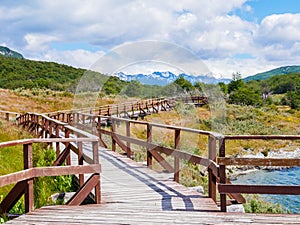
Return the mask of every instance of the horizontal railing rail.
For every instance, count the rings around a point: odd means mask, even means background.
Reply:
[[[7,121],[14,120],[19,116],[19,113],[15,112],[5,111],[0,110],[0,119],[3,119]]]
[[[227,178],[226,175],[226,166],[250,166],[257,167],[255,166],[272,167],[291,167],[300,166],[300,159],[296,158],[263,158],[239,157],[241,158],[233,157],[226,157],[226,141],[233,140],[261,140],[268,141],[273,140],[300,141],[300,135],[226,135],[221,139],[220,143],[219,156],[217,159],[217,163],[220,169],[220,182],[218,185],[218,190],[220,194],[221,206],[221,211],[226,212],[226,193],[235,193],[258,194],[283,194],[300,195],[300,185],[288,185],[272,184],[268,185],[254,184],[230,184],[226,183]]]

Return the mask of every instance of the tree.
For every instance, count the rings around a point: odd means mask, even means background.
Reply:
[[[139,97],[141,95],[142,85],[139,81],[135,80],[133,81],[132,81],[128,84],[126,88],[125,93],[128,97]]]
[[[227,94],[228,93],[228,89],[227,85],[223,82],[219,82],[218,84],[221,90],[224,94]]]
[[[262,105],[262,100],[259,93],[252,89],[245,87],[240,87],[240,88],[231,93],[229,97],[229,102],[230,104],[245,105],[249,105],[258,106]]]
[[[288,106],[289,104],[292,109],[299,109],[300,107],[300,91],[299,89],[296,91],[291,91],[287,92],[286,97],[287,95],[287,100]]]
[[[184,90],[188,92],[194,89],[194,88],[191,82],[190,82],[185,79],[184,78],[181,74],[178,79],[177,77],[177,79],[174,82],[174,84],[178,85],[180,87]]]
[[[243,81],[240,73],[238,72],[234,73],[232,75],[232,80],[228,85],[228,92],[229,94],[234,91],[238,89],[243,86],[244,86],[244,81]]]

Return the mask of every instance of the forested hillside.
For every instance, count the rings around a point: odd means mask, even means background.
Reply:
[[[85,70],[81,69],[77,69],[69,66],[51,62],[47,62],[35,61],[23,59],[12,58],[3,56],[0,56],[0,88],[13,89],[22,87],[27,88],[46,88],[54,90],[62,90],[60,91],[70,90],[68,91],[74,90],[76,83],[80,77],[84,74]]]
[[[253,80],[265,80],[270,78],[274,76],[287,74],[296,73],[300,73],[300,66],[286,66],[278,68],[272,70],[261,73],[255,74],[257,75],[249,76],[243,79],[246,82]]]

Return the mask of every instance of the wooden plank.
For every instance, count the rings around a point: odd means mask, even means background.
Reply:
[[[300,166],[300,159],[296,158],[242,158],[224,157],[220,157],[217,159],[217,163],[220,165],[234,165],[253,166],[285,166],[287,167]]]
[[[283,185],[248,185],[228,184],[218,184],[218,189],[220,193],[238,193],[259,194],[274,194],[293,195],[300,195],[300,185],[291,186]]]
[[[300,135],[225,135],[224,138],[226,140],[300,140]]]
[[[26,170],[25,170],[9,174],[0,176],[0,186],[4,186],[10,184],[16,183],[20,181],[23,181],[29,179],[33,177],[33,169],[28,169]]]
[[[21,181],[27,180],[35,177],[46,176],[56,176],[74,174],[96,173],[100,173],[101,168],[101,164],[95,164],[91,165],[71,166],[60,166],[46,167],[42,167],[32,168],[17,172],[6,175],[4,175],[0,176],[0,186],[3,186]]]
[[[34,177],[49,176],[57,176],[74,174],[78,174],[95,173],[100,173],[101,171],[101,165],[99,164],[94,164],[90,165],[85,165],[71,166],[67,166],[47,167],[40,167],[31,169],[33,170]]]

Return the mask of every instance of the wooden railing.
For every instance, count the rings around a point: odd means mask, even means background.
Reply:
[[[128,157],[132,157],[132,152],[131,145],[138,145],[147,148],[147,166],[151,168],[153,158],[166,170],[174,173],[174,180],[179,182],[180,164],[180,159],[207,167],[208,171],[208,195],[217,203],[217,188],[220,195],[220,199],[221,211],[227,212],[226,205],[234,203],[245,203],[245,200],[240,193],[277,194],[300,194],[300,190],[299,186],[250,185],[242,185],[232,184],[226,175],[226,165],[255,166],[279,166],[283,167],[300,166],[300,159],[273,158],[247,158],[225,157],[226,141],[229,140],[300,140],[300,136],[294,135],[280,135],[276,136],[258,135],[253,136],[249,135],[245,136],[241,135],[235,136],[224,136],[220,134],[212,132],[194,129],[146,122],[142,121],[130,120],[122,118],[108,117],[77,113],[80,122],[84,121],[85,124],[73,122],[77,126],[83,129],[88,129],[96,134],[98,131],[99,141],[104,148],[110,146],[103,140],[103,135],[107,135],[111,137],[111,147],[114,152],[117,145],[125,152]],[[207,137],[207,145],[208,157],[204,157],[186,152],[180,146],[182,132],[189,132]],[[160,128],[167,130],[173,130],[174,134],[174,139],[173,147],[166,147],[155,144],[152,140],[153,129]],[[144,126],[146,131],[146,138],[142,140],[131,136],[131,128],[133,124]],[[106,127],[101,127],[100,121],[104,119],[109,120],[111,125],[109,131]],[[116,127],[121,123],[125,123],[125,131],[123,135],[117,131]],[[172,166],[162,155],[162,153],[168,156],[172,156],[174,164]],[[87,119],[82,119],[83,116]]]
[[[299,186],[258,185],[242,185],[232,184],[226,175],[226,166],[232,165],[249,166],[300,166],[300,160],[296,159],[276,158],[272,159],[268,158],[238,158],[226,157],[226,142],[230,140],[300,140],[300,136],[294,135],[271,136],[263,135],[247,135],[229,136],[207,131],[174,126],[120,118],[113,116],[107,116],[78,112],[69,111],[63,113],[51,114],[51,118],[35,114],[26,114],[17,121],[26,126],[30,130],[43,137],[57,137],[58,132],[52,132],[62,126],[65,130],[65,136],[69,138],[68,129],[81,137],[89,137],[89,132],[98,136],[99,144],[104,147],[110,146],[113,151],[116,151],[117,146],[126,153],[127,157],[132,157],[132,145],[136,145],[146,148],[147,166],[152,168],[153,159],[157,161],[164,169],[174,174],[174,180],[178,182],[180,173],[180,160],[182,160],[207,167],[208,173],[208,196],[217,202],[217,189],[220,195],[220,199],[221,211],[226,212],[228,204],[235,203],[246,203],[241,193],[278,194],[300,194],[300,190]],[[206,138],[206,144],[207,157],[205,157],[185,152],[181,145],[182,140],[181,137],[183,132],[192,133]],[[168,130],[173,132],[173,144],[169,147],[164,146],[154,143],[153,138],[153,133],[155,129],[159,129]],[[134,137],[132,129],[135,125],[144,127],[145,135],[144,139]],[[121,133],[117,127],[124,123],[125,130]],[[106,121],[108,126],[103,126],[102,121]],[[167,160],[166,157],[171,157],[173,160]],[[105,139],[104,135],[109,136],[109,139]],[[73,125],[72,127],[66,123],[67,122]],[[56,120],[62,120],[66,122],[60,122]],[[106,142],[110,139],[110,143]]]
[[[20,113],[5,111],[1,111],[0,109],[0,119],[4,119],[4,120],[8,121],[16,119],[16,118],[19,114]]]
[[[112,151],[116,151],[116,147],[118,146],[126,153],[127,157],[132,157],[132,145],[137,145],[146,148],[147,152],[147,166],[152,169],[152,162],[154,158],[165,170],[171,173],[174,173],[174,180],[179,183],[180,169],[180,160],[182,160],[207,167],[209,180],[208,183],[208,195],[217,203],[217,192],[216,190],[217,184],[220,180],[219,173],[219,167],[216,163],[217,155],[217,140],[223,135],[207,131],[181,127],[147,122],[114,117],[110,117],[77,112],[76,115],[71,113],[64,116],[67,118],[75,118],[75,120],[70,119],[70,123],[79,128],[87,130],[92,133],[98,135],[100,145],[107,148],[110,144]],[[208,157],[204,157],[186,152],[180,147],[181,143],[181,134],[184,132],[190,133],[205,137],[207,141],[207,149]],[[173,147],[166,147],[153,143],[153,129],[162,129],[174,131]],[[143,126],[146,131],[146,136],[144,140],[136,138],[131,136],[133,124]],[[240,194],[228,193],[227,195],[232,199],[231,203],[244,203],[245,199]],[[125,135],[123,135],[117,131],[116,127],[122,123],[125,123]],[[100,125],[102,120],[109,121],[110,125],[109,128]],[[103,134],[111,137],[111,144],[104,141]],[[161,154],[164,154],[168,157],[173,157],[173,160],[168,160]],[[172,166],[169,161],[174,161]],[[227,181],[230,184],[229,178]]]
[[[43,176],[57,176],[71,174],[78,174],[79,180],[79,189],[74,195],[66,204],[69,205],[80,205],[87,196],[94,190],[95,201],[98,205],[101,201],[100,178],[100,172],[101,168],[99,164],[98,141],[98,137],[73,127],[69,125],[40,114],[28,113],[17,118],[17,124],[21,125],[42,138],[36,139],[29,139],[0,143],[0,148],[19,145],[23,145],[24,159],[24,170],[10,174],[4,175],[0,177],[0,186],[17,183],[0,204],[2,213],[8,212],[23,194],[25,194],[25,209],[27,213],[34,209],[33,188],[33,178]],[[52,166],[40,168],[33,167],[32,156],[32,143],[45,143],[55,148],[57,157]],[[83,142],[91,143],[92,157],[83,153]],[[77,154],[78,158],[76,165],[71,165],[71,151]],[[90,178],[85,181],[84,174],[91,173]],[[67,166],[61,166],[65,162]],[[83,165],[85,161],[89,165]],[[60,149],[63,144],[64,150]],[[70,137],[71,135],[76,137]]]
[[[300,158],[246,158],[226,157],[226,142],[232,140],[266,140],[264,141],[273,140],[287,140],[300,141],[300,135],[240,135],[238,136],[225,136],[220,139],[219,157],[217,159],[217,163],[220,169],[220,182],[218,188],[220,194],[221,206],[221,211],[226,212],[226,193],[237,193],[260,194],[277,194],[296,195],[300,195],[300,185],[272,185],[246,184],[226,184],[226,166],[270,166],[274,167],[278,166],[283,167],[291,167],[300,166]]]
[[[136,119],[141,116],[142,120],[146,115],[154,113],[158,113],[160,111],[166,111],[170,110],[174,108],[176,102],[181,101],[187,104],[193,104],[196,106],[202,106],[208,103],[208,97],[202,96],[181,96],[169,98],[157,98],[144,100],[140,100],[135,102],[128,102],[117,104],[105,105],[100,107],[94,108],[87,108],[81,109],[67,110],[50,113],[49,112],[48,116],[66,122],[70,122],[71,118],[75,119],[78,112],[82,115],[91,116],[89,115],[111,116],[125,118]]]

